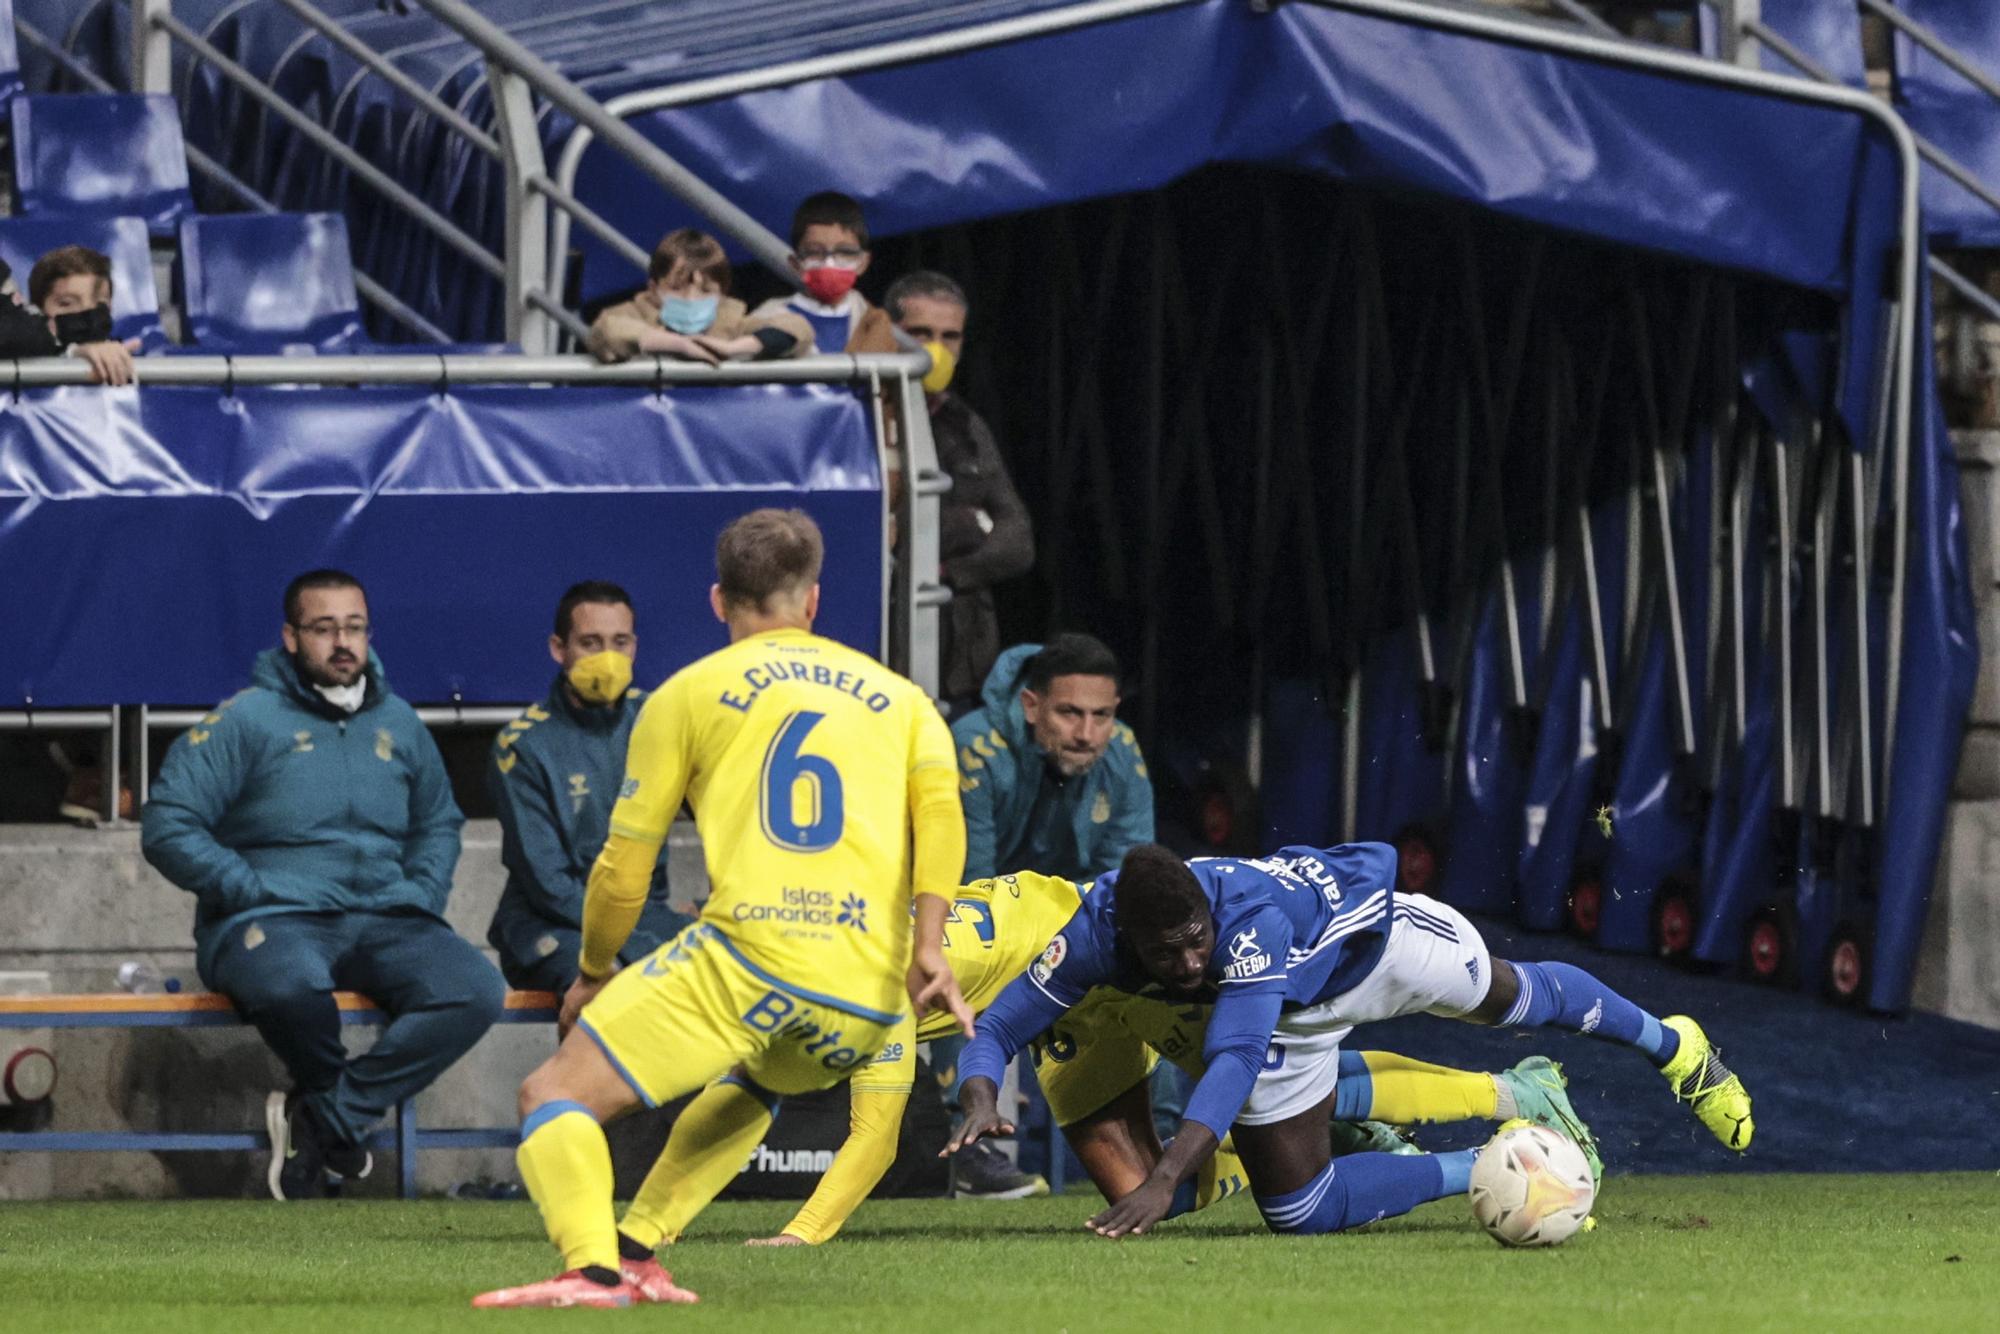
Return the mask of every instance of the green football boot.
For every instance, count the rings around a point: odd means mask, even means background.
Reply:
[[[1594,1184],[1601,1186],[1603,1163],[1593,1135],[1587,1125],[1575,1111],[1566,1093],[1567,1080],[1559,1063],[1543,1056],[1533,1056],[1496,1075],[1514,1095],[1518,1118],[1555,1130],[1573,1140],[1582,1151],[1591,1168]]]

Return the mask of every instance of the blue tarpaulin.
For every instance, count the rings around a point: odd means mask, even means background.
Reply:
[[[883,533],[879,467],[867,418],[853,394],[820,388],[650,390],[533,388],[256,390],[47,390],[0,406],[0,708],[211,703],[243,686],[253,654],[278,640],[281,592],[289,576],[323,564],[348,569],[368,586],[378,645],[397,691],[418,702],[517,702],[541,697],[553,670],[544,647],[554,606],[567,585],[583,579],[612,579],[632,592],[639,618],[641,680],[652,682],[726,641],[707,604],[716,534],[728,520],[761,504],[801,505],[820,520],[829,546],[819,630],[873,654],[880,649]]]

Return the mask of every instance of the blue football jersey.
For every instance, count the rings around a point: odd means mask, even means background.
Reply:
[[[1396,854],[1388,844],[1358,843],[1323,849],[1290,845],[1264,858],[1208,858],[1189,863],[1209,900],[1217,938],[1200,1001],[1213,1002],[1226,992],[1279,992],[1285,1009],[1312,1005],[1352,988],[1376,965],[1386,940],[1393,906]],[[1028,972],[1033,984],[1065,1009],[1078,1004],[1090,987],[1103,985],[1132,994],[1162,994],[1117,936],[1112,872],[1101,878],[1072,919]]]

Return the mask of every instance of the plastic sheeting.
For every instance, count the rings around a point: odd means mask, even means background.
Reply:
[[[369,587],[377,643],[398,692],[418,702],[517,702],[541,697],[552,671],[545,648],[553,607],[569,583],[609,578],[631,591],[639,617],[641,681],[655,681],[726,641],[707,604],[716,534],[728,520],[761,504],[802,505],[822,523],[828,551],[819,630],[871,654],[880,649],[884,539],[879,468],[867,415],[851,393],[814,387],[653,391],[504,387],[433,393],[411,389],[53,390],[28,393],[0,411],[0,702],[7,709],[131,703],[206,705],[242,687],[253,654],[277,640],[283,584],[295,573],[325,564],[351,570]]]

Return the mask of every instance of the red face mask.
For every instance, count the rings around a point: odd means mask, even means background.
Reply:
[[[831,305],[841,301],[854,286],[858,278],[856,270],[824,265],[805,269],[802,273],[802,283],[808,294],[823,304]]]

